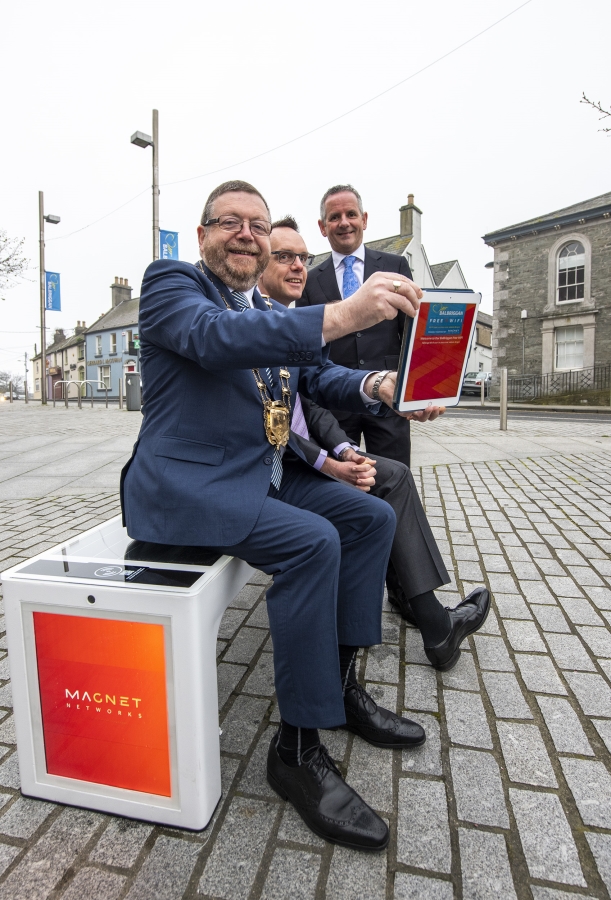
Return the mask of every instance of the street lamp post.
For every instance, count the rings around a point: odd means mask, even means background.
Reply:
[[[50,214],[45,216],[44,211],[44,195],[42,191],[39,191],[39,252],[40,286],[40,319],[41,341],[41,401],[44,406],[47,402],[46,365],[46,313],[45,280],[45,256],[44,223],[55,224],[59,224],[61,220],[59,216]]]
[[[159,146],[158,119],[158,110],[154,109],[152,112],[152,136],[139,131],[137,131],[129,138],[131,143],[142,148],[152,147],[152,190],[153,212],[153,260],[159,259]]]

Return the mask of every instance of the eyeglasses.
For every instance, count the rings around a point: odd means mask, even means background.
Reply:
[[[271,223],[264,220],[247,220],[241,219],[235,216],[227,215],[211,219],[204,222],[205,227],[214,225],[218,225],[223,230],[232,233],[238,233],[243,229],[244,221],[248,223],[251,234],[259,236],[269,236],[272,229]]]
[[[314,258],[314,254],[309,254],[303,253],[299,254],[289,251],[271,251],[271,254],[276,256],[279,263],[283,265],[292,266],[296,258],[299,258],[301,262],[304,266],[310,266]]]

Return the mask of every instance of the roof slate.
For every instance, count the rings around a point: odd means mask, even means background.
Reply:
[[[436,286],[439,287],[447,275],[457,262],[457,259],[430,265],[431,272]]]
[[[46,348],[46,353],[47,355],[51,353],[66,349],[84,341],[84,332],[76,333],[59,341],[53,343]],[[40,352],[30,358],[33,360],[40,359],[41,354]]]
[[[573,205],[543,215],[492,231],[490,235],[532,224],[534,225],[552,221],[557,218],[574,213],[595,209],[600,206],[611,204],[611,191],[607,193]]]
[[[87,328],[86,333],[90,334],[94,332],[98,332],[112,328],[121,328],[138,323],[139,297],[124,301],[113,308],[99,318],[91,327]]]

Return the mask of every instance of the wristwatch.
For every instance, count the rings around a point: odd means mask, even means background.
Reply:
[[[372,389],[372,399],[375,401],[380,401],[379,392],[380,387],[384,379],[390,374],[390,370],[385,370],[378,373],[374,382]]]

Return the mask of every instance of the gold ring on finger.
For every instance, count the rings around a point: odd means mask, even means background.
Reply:
[[[396,294],[398,292],[401,286],[401,282],[395,279],[392,283],[394,291]]]

